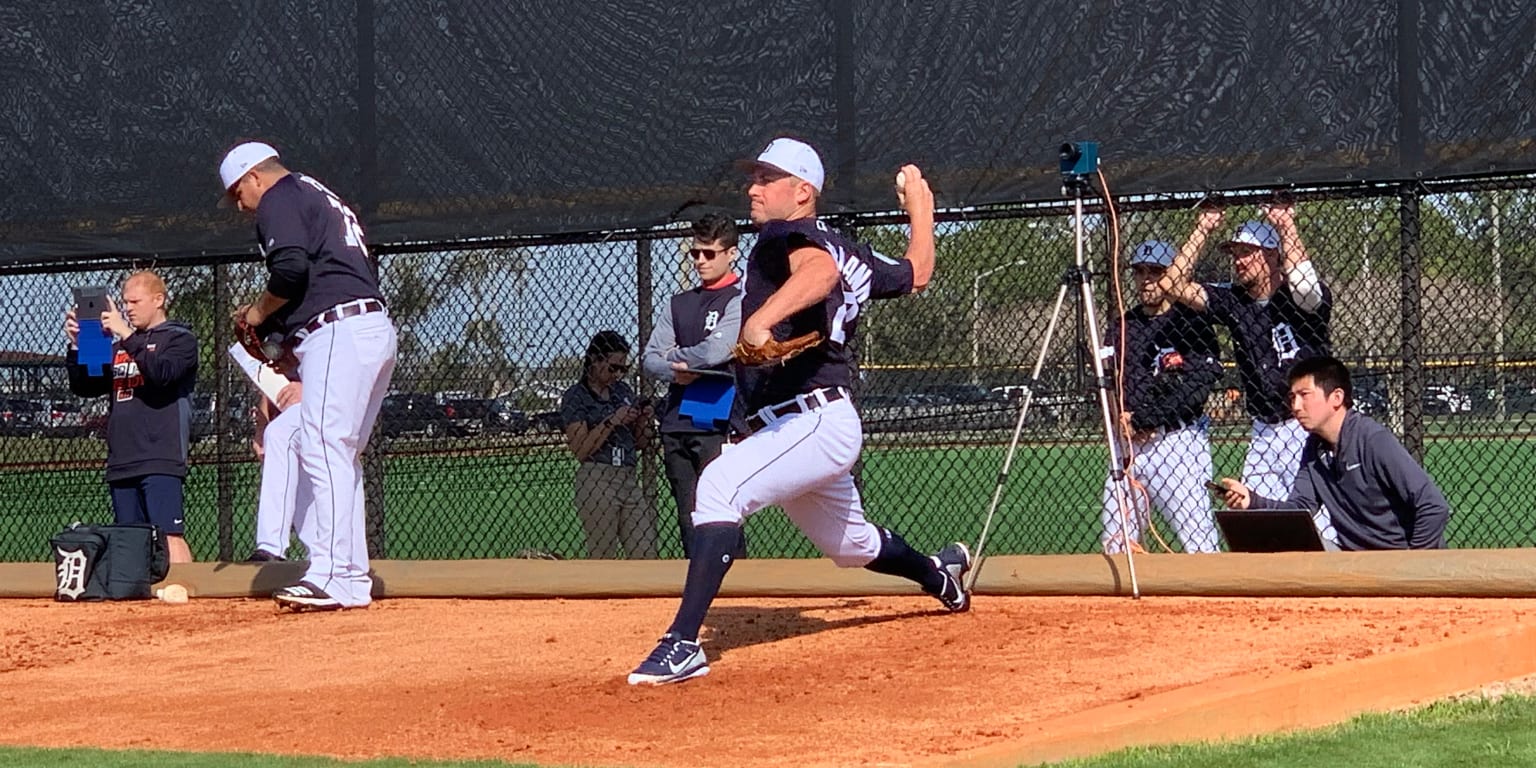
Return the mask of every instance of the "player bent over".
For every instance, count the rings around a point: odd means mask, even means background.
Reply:
[[[963,544],[951,544],[931,558],[912,549],[897,533],[868,522],[850,471],[862,448],[863,426],[849,396],[851,379],[849,346],[865,303],[923,290],[932,276],[934,258],[933,195],[917,167],[906,166],[896,192],[911,221],[911,238],[904,261],[887,258],[826,228],[816,217],[816,203],[823,186],[824,169],[815,149],[795,139],[781,138],[771,142],[752,164],[749,198],[752,221],[760,226],[759,238],[747,261],[738,359],[772,340],[785,341],[819,333],[822,341],[775,365],[737,368],[738,388],[748,414],[749,436],[704,468],[697,491],[691,558],[681,603],[674,621],[650,655],[627,677],[630,685],[675,683],[709,673],[708,661],[697,639],[708,609],[732,563],[744,518],[764,507],[776,504],[839,567],[858,567],[911,579],[953,612],[970,607],[962,580],[972,562]]]

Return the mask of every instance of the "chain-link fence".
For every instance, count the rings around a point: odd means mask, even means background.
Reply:
[[[559,399],[578,380],[583,350],[595,332],[612,329],[628,340],[636,361],[658,311],[693,281],[680,229],[583,238],[529,239],[470,249],[392,249],[379,255],[382,280],[400,336],[399,363],[367,459],[371,548],[376,556],[396,558],[509,558],[532,551],[579,559],[589,554],[574,504],[575,461],[560,430]],[[1523,177],[1450,184],[1293,190],[1298,232],[1332,298],[1331,347],[1356,373],[1356,407],[1389,427],[1438,482],[1454,510],[1446,536],[1453,547],[1506,547],[1532,544],[1533,452],[1527,438],[1536,415],[1536,322],[1519,310],[1536,284],[1536,180]],[[856,392],[867,434],[859,475],[869,515],[926,547],[978,534],[1059,292],[1075,260],[1074,220],[1060,203],[940,215],[937,275],[926,293],[871,306],[861,328]],[[68,392],[61,325],[71,286],[121,284],[130,264],[92,270],[13,271],[0,275],[8,323],[0,340],[0,560],[43,560],[48,535],[74,520],[111,519],[102,473],[106,401],[77,399]],[[988,545],[993,553],[1067,553],[1099,550],[1108,450],[1093,377],[1084,304],[1068,289]],[[172,317],[192,324],[202,345],[187,496],[189,540],[198,559],[244,557],[251,549],[259,467],[251,450],[253,389],[228,359],[230,309],[260,290],[264,266],[240,261],[167,266]],[[1100,333],[1114,336],[1121,312],[1137,305],[1137,288],[1124,268],[1133,244],[1152,239],[1180,246],[1195,226],[1197,195],[1122,199],[1113,219],[1091,200],[1082,226]],[[1253,423],[1227,330],[1217,327],[1222,365],[1200,409],[1216,476],[1240,477]],[[660,557],[681,556],[671,498],[654,443],[641,451],[637,479],[657,526]],[[1232,281],[1234,262],[1215,247],[1275,196],[1260,192],[1223,198],[1226,215],[1197,262],[1197,280]],[[814,550],[779,513],[750,519],[751,556],[811,556]],[[906,240],[895,218],[869,216],[838,221],[885,253],[902,253]],[[1155,514],[1145,540],[1184,549],[1178,529]],[[642,396],[662,392],[637,369],[628,380]],[[1115,245],[1121,289],[1104,277]]]

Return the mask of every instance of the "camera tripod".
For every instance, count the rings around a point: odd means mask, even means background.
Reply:
[[[1106,360],[1114,356],[1114,346],[1104,346],[1098,323],[1091,281],[1092,275],[1085,262],[1083,196],[1092,189],[1088,174],[1097,170],[1096,145],[1067,143],[1060,148],[1063,193],[1072,197],[1075,253],[1075,263],[1065,271],[1031,376],[1024,388],[1021,407],[976,548],[976,567],[972,569],[966,589],[974,588],[982,565],[984,546],[1006,483],[1052,341],[1068,294],[1076,289],[1090,344],[1095,386],[1102,419],[1103,437],[1108,450],[1110,486],[1120,517],[1120,532],[1133,598],[1139,599],[1140,594],[1130,534],[1131,488],[1123,447],[1118,437],[1110,396],[1110,380],[1106,374]]]

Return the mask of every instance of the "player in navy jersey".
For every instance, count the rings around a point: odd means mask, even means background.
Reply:
[[[896,533],[867,521],[850,471],[862,447],[862,424],[850,399],[851,371],[848,349],[865,303],[924,290],[932,275],[934,255],[933,194],[916,166],[904,166],[897,196],[910,217],[911,237],[905,260],[890,260],[830,230],[816,218],[816,205],[823,188],[824,168],[814,148],[792,138],[775,139],[753,162],[748,193],[752,219],[761,229],[746,266],[740,341],[756,345],[819,331],[826,341],[780,365],[738,369],[738,381],[751,435],[706,467],[698,485],[691,556],[682,601],[674,621],[650,655],[628,677],[630,684],[667,684],[705,675],[710,669],[697,637],[708,609],[732,563],[744,518],[767,506],[776,505],[839,567],[858,567],[911,579],[951,611],[965,611],[970,604],[961,579],[972,563],[965,546],[953,543],[931,557],[916,552]]]
[[[1172,247],[1164,242],[1148,241],[1133,248],[1129,262],[1140,302],[1107,330],[1107,343],[1115,348],[1123,409],[1118,420],[1133,463],[1128,472],[1142,492],[1132,494],[1132,508],[1126,511],[1130,528],[1122,533],[1121,516],[1110,481],[1106,481],[1102,511],[1104,550],[1113,553],[1122,551],[1127,538],[1134,548],[1142,532],[1142,518],[1147,506],[1155,507],[1172,526],[1185,552],[1217,552],[1218,542],[1205,482],[1212,477],[1213,469],[1204,408],[1206,398],[1222,374],[1218,343],[1208,315],[1172,302],[1159,283],[1176,256]]]
[[[1321,281],[1298,230],[1291,205],[1277,204],[1264,208],[1268,222],[1248,221],[1219,248],[1232,258],[1235,283],[1195,283],[1191,279],[1195,262],[1209,235],[1224,219],[1219,208],[1202,209],[1191,234],[1165,278],[1164,287],[1182,303],[1211,317],[1229,330],[1248,415],[1253,419],[1252,438],[1243,464],[1242,481],[1262,497],[1288,498],[1299,467],[1301,451],[1308,434],[1290,413],[1287,371],[1298,360],[1330,354],[1331,290]],[[1325,509],[1317,511],[1315,522],[1326,543],[1337,541]]]
[[[306,508],[297,510],[294,523],[309,554],[309,565],[301,581],[273,594],[278,606],[296,610],[331,610],[368,606],[371,598],[360,453],[370,436],[395,365],[396,331],[387,314],[376,271],[355,213],[318,180],[287,170],[271,145],[249,141],[231,149],[219,165],[225,193],[241,211],[255,218],[257,240],[270,272],[264,290],[254,302],[236,309],[236,317],[257,328],[264,339],[273,334],[282,337],[298,359],[298,378],[304,382],[299,403],[300,494],[310,500]]]

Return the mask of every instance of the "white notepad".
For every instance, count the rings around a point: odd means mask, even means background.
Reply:
[[[239,342],[229,346],[228,353],[239,367],[244,372],[257,388],[264,395],[276,406],[278,398],[278,393],[292,381],[286,376],[251,355]]]

